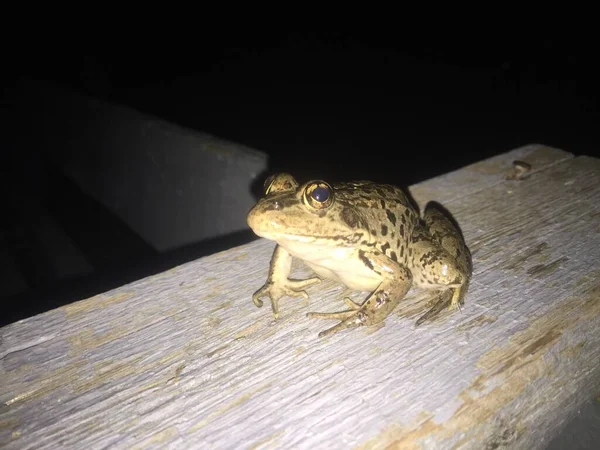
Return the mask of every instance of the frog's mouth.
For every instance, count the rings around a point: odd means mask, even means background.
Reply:
[[[256,234],[260,237],[275,241],[285,240],[286,241],[293,241],[305,243],[311,243],[315,242],[319,240],[326,240],[328,239],[318,238],[314,236],[294,234],[278,232],[268,231],[254,230],[255,234]]]
[[[254,231],[258,236],[283,244],[287,243],[302,244],[309,244],[314,246],[329,247],[352,247],[357,243],[362,235],[358,234],[346,236],[342,235],[334,236],[321,236],[281,233],[270,231]]]

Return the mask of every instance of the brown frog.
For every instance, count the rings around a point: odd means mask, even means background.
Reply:
[[[341,320],[338,324],[320,333],[320,337],[353,327],[374,325],[383,322],[413,285],[434,290],[439,294],[437,304],[418,320],[417,324],[433,318],[446,307],[454,308],[463,304],[472,272],[470,253],[459,231],[439,209],[428,205],[422,219],[403,192],[395,186],[364,181],[341,183],[331,185],[324,181],[310,181],[301,185],[290,174],[282,173],[269,177],[265,183],[265,196],[249,211],[247,223],[257,235],[276,242],[267,281],[252,297],[257,307],[264,305],[260,297],[269,296],[275,318],[279,313],[278,304],[280,297],[287,296],[308,298],[305,288],[326,278],[335,280],[354,290],[371,292],[364,303],[358,304],[347,298],[343,299],[350,310],[333,313],[307,313],[311,317]],[[292,257],[301,258],[319,277],[302,280],[289,279]]]

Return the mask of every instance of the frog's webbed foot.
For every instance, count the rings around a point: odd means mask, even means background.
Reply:
[[[304,289],[314,284],[318,283],[322,280],[316,276],[305,280],[292,280],[288,279],[284,282],[279,282],[269,281],[264,286],[254,293],[252,297],[254,304],[258,307],[264,306],[261,297],[269,296],[271,304],[274,315],[277,319],[279,315],[278,302],[283,296],[298,297],[303,297],[304,299],[308,299],[308,294]]]
[[[450,311],[456,308],[460,309],[460,308],[464,303],[464,297],[466,293],[466,286],[460,286],[462,287],[445,290],[437,295],[437,300],[431,309],[428,311],[416,321],[415,325],[418,326],[427,321],[435,319],[442,311],[446,310]]]

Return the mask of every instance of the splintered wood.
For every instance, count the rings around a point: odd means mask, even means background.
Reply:
[[[310,300],[284,298],[280,303],[280,319],[274,320],[269,305],[256,308],[250,297],[265,281],[274,244],[263,239],[192,262],[91,298],[10,325],[0,330],[0,446],[7,449],[104,448],[118,449],[147,448],[297,448],[425,449],[544,448],[585,401],[600,395],[600,192],[600,161],[533,144],[411,187],[410,192],[422,209],[430,199],[442,203],[458,221],[473,255],[474,276],[463,308],[417,328],[413,322],[427,307],[427,299],[415,289],[382,327],[353,329],[320,340],[316,334],[334,323],[305,317],[307,311],[341,311],[344,287],[328,281],[308,288]],[[309,270],[301,264],[294,264],[294,277],[310,276]],[[365,298],[365,293],[351,293],[355,302]]]

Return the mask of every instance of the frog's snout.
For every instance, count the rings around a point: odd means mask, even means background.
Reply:
[[[254,231],[255,231],[259,228],[260,222],[260,215],[261,217],[260,211],[258,207],[258,205],[255,205],[249,212],[246,219],[248,226]]]

